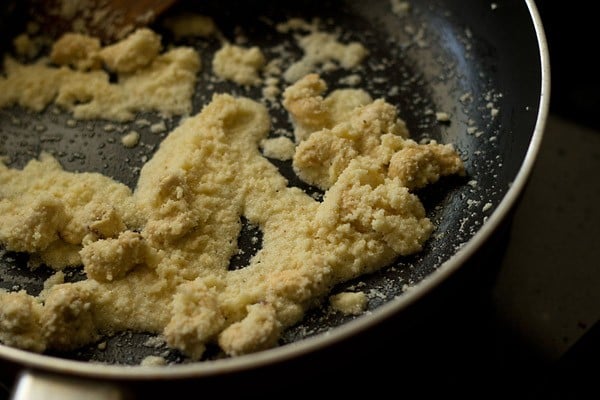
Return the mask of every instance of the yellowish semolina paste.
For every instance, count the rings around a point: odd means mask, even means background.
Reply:
[[[345,69],[351,69],[358,66],[368,55],[369,51],[359,42],[343,43],[339,41],[339,34],[335,33],[324,32],[319,29],[319,19],[314,19],[310,22],[297,18],[291,18],[285,22],[277,24],[276,29],[282,33],[287,33],[295,31],[309,31],[305,34],[296,33],[294,36],[299,47],[303,50],[303,54],[302,58],[294,62],[287,68],[283,74],[284,79],[289,83],[293,83],[308,74],[313,72],[319,67],[325,70],[333,70],[341,67]]]
[[[71,112],[78,119],[104,118],[119,121],[131,121],[139,111],[159,111],[163,116],[186,115],[192,112],[192,97],[201,63],[198,53],[191,47],[175,47],[162,53],[161,36],[146,28],[140,28],[121,41],[102,48],[98,39],[80,34],[68,33],[55,42],[49,58],[40,60],[32,64],[21,64],[9,56],[4,59],[5,77],[0,77],[0,108],[16,104],[39,112],[53,102]],[[117,82],[113,84],[103,66],[118,76]]]
[[[246,48],[228,43],[224,43],[222,47],[215,53],[212,64],[214,73],[220,78],[233,81],[241,85],[257,85],[261,83],[260,72],[261,68],[265,65],[266,61],[262,51],[256,46]]]
[[[0,292],[0,339],[6,344],[40,352],[49,349],[71,349],[99,339],[102,334],[128,329],[163,334],[168,344],[196,359],[201,358],[207,343],[216,342],[228,354],[234,356],[275,346],[282,330],[301,320],[307,309],[326,297],[333,285],[382,268],[398,256],[418,252],[434,228],[418,198],[409,191],[410,182],[432,182],[442,175],[463,172],[459,156],[448,147],[436,144],[420,145],[406,138],[407,130],[392,106],[380,99],[359,106],[369,95],[349,90],[345,95],[354,97],[324,108],[323,115],[315,112],[314,105],[331,104],[330,97],[323,99],[304,87],[311,82],[325,86],[318,76],[309,75],[287,89],[286,105],[299,124],[315,131],[300,141],[294,160],[297,171],[327,190],[322,204],[297,188],[287,187],[285,178],[258,151],[270,129],[267,108],[252,100],[219,93],[198,115],[187,119],[166,138],[151,160],[143,167],[135,192],[97,173],[71,173],[63,171],[56,160],[45,153],[21,170],[0,166],[0,241],[10,250],[31,252],[55,268],[82,263],[88,279],[77,283],[53,283],[36,298],[22,292]],[[228,271],[229,259],[236,253],[241,215],[262,229],[263,246],[244,269]],[[324,116],[329,110],[361,116],[336,123],[334,115]],[[313,148],[315,140],[323,143]]]
[[[409,133],[404,122],[398,118],[396,108],[382,99],[372,100],[367,93],[359,89],[338,89],[325,98],[321,95],[327,90],[326,84],[317,74],[309,74],[285,90],[283,104],[289,112],[296,126],[295,133],[298,144],[294,155],[293,164],[294,170],[301,179],[324,190],[329,189],[356,158],[365,157],[371,162],[386,167],[388,177],[397,178],[401,184],[409,189],[421,188],[438,180],[440,176],[464,172],[463,164],[451,144],[440,144],[434,141],[427,144],[419,144],[408,138]]]
[[[166,137],[151,160],[144,164],[135,190],[98,173],[67,173],[51,155],[43,153],[19,171],[0,163],[0,241],[8,251],[28,252],[35,261],[45,263],[57,271],[38,296],[0,290],[0,342],[39,353],[49,349],[70,350],[100,340],[103,335],[125,330],[163,334],[168,345],[200,360],[208,343],[216,343],[230,357],[276,346],[282,330],[300,321],[308,309],[327,297],[334,285],[383,268],[397,257],[420,251],[434,228],[417,196],[410,191],[437,181],[441,176],[464,173],[463,163],[451,144],[414,143],[394,106],[359,89],[340,89],[327,93],[327,85],[317,74],[306,74],[285,90],[282,101],[294,124],[294,139],[268,139],[270,120],[266,106],[247,98],[218,93],[197,115],[186,119]],[[200,63],[197,53],[191,48],[175,48],[161,54],[160,36],[142,28],[116,44],[102,48],[95,38],[69,33],[55,44],[49,60],[27,65],[5,58],[6,77],[0,79],[0,107],[15,104],[39,110],[54,102],[73,112],[75,118],[131,119],[139,110],[155,110],[169,115],[190,113],[190,100]],[[242,216],[261,229],[264,244],[245,268],[228,271],[230,258],[236,254]],[[301,179],[326,191],[322,203],[292,186],[261,153],[293,161],[294,170]],[[224,46],[224,50],[251,61],[249,85],[258,81],[255,71],[265,62],[257,51]],[[61,268],[82,265],[88,279],[74,283],[64,283]],[[356,57],[338,59],[342,65],[353,65],[365,54],[361,49]],[[352,300],[352,313],[362,311],[367,299],[363,298]],[[112,84],[102,66],[118,73],[119,83]],[[308,37],[302,43],[309,54],[314,42]],[[328,38],[335,51],[344,50]]]

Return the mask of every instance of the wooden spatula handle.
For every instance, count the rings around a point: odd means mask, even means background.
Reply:
[[[56,37],[65,32],[70,31],[88,34],[99,37],[105,43],[121,39],[137,27],[148,25],[174,4],[176,0],[84,0],[76,2],[65,0],[30,0],[30,7],[32,18],[39,23],[48,34]]]

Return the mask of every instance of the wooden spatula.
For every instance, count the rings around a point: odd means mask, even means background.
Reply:
[[[172,6],[177,0],[30,0],[30,13],[32,20],[40,24],[44,31],[55,38],[68,31],[88,34],[98,37],[106,44],[124,37],[138,27],[150,24],[160,15]]]

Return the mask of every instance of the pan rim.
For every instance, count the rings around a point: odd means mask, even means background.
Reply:
[[[531,173],[540,148],[549,111],[550,85],[550,59],[546,37],[540,15],[533,0],[525,0],[534,29],[540,58],[541,86],[538,111],[532,136],[525,156],[512,184],[498,206],[478,232],[457,252],[428,276],[413,286],[410,290],[382,305],[372,312],[350,321],[327,332],[279,347],[259,352],[226,359],[168,366],[130,366],[101,364],[64,359],[30,352],[0,344],[0,359],[20,364],[24,369],[38,369],[46,372],[79,376],[89,378],[112,379],[121,381],[134,380],[191,378],[206,377],[236,372],[284,361],[307,354],[341,341],[357,333],[372,327],[413,304],[448,278],[462,266],[482,245],[506,218],[524,189]]]

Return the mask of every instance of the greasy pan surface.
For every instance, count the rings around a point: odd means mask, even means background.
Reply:
[[[455,271],[480,246],[507,215],[524,184],[535,157],[547,106],[547,63],[543,39],[532,2],[506,0],[491,8],[488,2],[456,0],[423,0],[411,2],[411,11],[403,17],[393,13],[391,1],[320,1],[277,2],[200,2],[181,6],[213,17],[225,36],[232,39],[237,28],[244,33],[250,44],[260,46],[267,56],[282,39],[266,21],[282,22],[290,17],[321,18],[324,27],[342,27],[342,41],[359,40],[370,50],[369,58],[355,72],[362,77],[362,85],[374,98],[383,97],[398,108],[414,139],[432,138],[444,143],[454,143],[466,162],[467,176],[463,178],[447,178],[418,193],[437,229],[421,253],[398,259],[395,264],[377,273],[336,287],[334,293],[355,287],[369,294],[369,312],[357,318],[330,312],[327,304],[310,312],[302,323],[286,331],[278,348],[247,356],[189,364],[179,352],[169,351],[166,359],[175,364],[167,368],[125,368],[121,365],[137,365],[146,356],[163,354],[166,349],[142,346],[149,336],[143,334],[123,333],[108,339],[106,350],[94,346],[66,354],[36,355],[0,345],[0,356],[19,363],[64,372],[115,378],[198,376],[243,369],[284,359],[319,348],[372,326],[416,301]],[[72,127],[66,122],[72,117],[51,107],[39,115],[16,107],[0,110],[0,154],[10,156],[11,166],[20,168],[42,151],[53,152],[67,171],[96,171],[112,177],[134,188],[140,168],[164,137],[140,127],[141,145],[129,150],[120,143],[118,132],[105,132],[106,121],[82,121]],[[211,56],[219,47],[218,40],[193,40],[180,42],[199,47],[203,63],[193,110],[198,112],[216,91],[260,98],[260,89],[248,89],[222,82],[211,82]],[[0,252],[0,287],[9,290],[25,289],[32,294],[38,293],[51,271],[41,268],[32,273],[27,268],[27,255]],[[13,13],[10,20],[0,21],[3,39],[12,37],[24,28]],[[303,184],[294,177],[289,164],[271,160],[293,184],[313,193],[318,191]],[[281,110],[271,109],[271,115],[276,116],[273,129],[292,130],[290,122]],[[342,72],[320,73],[331,89],[344,86],[339,83]],[[239,245],[250,255],[255,251],[247,238],[257,233],[243,230]],[[443,111],[451,116],[449,123],[440,123],[431,111]],[[74,269],[67,274],[71,280],[81,279],[82,273]],[[179,119],[167,120],[169,130],[178,125]],[[153,122],[160,120],[157,115],[149,114],[143,117]],[[107,366],[76,362],[82,360],[111,364]],[[173,40],[156,25],[166,43]],[[247,259],[231,261],[242,268]],[[294,42],[290,35],[286,42],[292,49]]]

